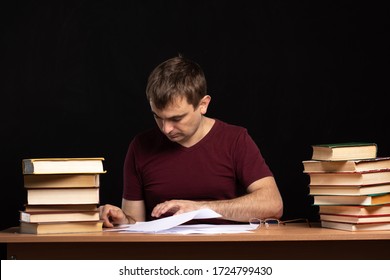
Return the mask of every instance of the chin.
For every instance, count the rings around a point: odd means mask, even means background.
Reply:
[[[186,138],[179,136],[178,136],[174,138],[169,138],[170,141],[173,142],[180,144],[184,143],[186,140]]]
[[[169,137],[168,135],[168,139],[173,142],[181,142],[179,141],[183,140],[183,138],[178,136],[174,137]]]

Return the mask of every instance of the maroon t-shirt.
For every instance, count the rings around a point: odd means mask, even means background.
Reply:
[[[126,157],[124,167],[124,187],[123,198],[130,200],[144,200],[146,208],[146,219],[151,220],[150,213],[157,204],[172,199],[205,200],[221,200],[234,198],[246,192],[246,188],[256,180],[272,175],[257,146],[244,128],[232,125],[216,120],[211,130],[200,142],[191,147],[187,148],[169,140],[157,127],[136,136],[130,144]]]

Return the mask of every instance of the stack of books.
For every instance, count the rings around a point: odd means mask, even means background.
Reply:
[[[60,233],[93,232],[102,231],[102,221],[100,221],[98,208],[99,204],[100,174],[105,173],[103,166],[103,162],[104,158],[38,158],[34,159],[23,159],[22,163],[24,183],[24,187],[27,193],[27,202],[23,211],[20,211],[20,232],[25,233],[41,234]]]
[[[303,161],[304,172],[310,176],[309,194],[313,196],[315,205],[319,206],[319,212],[322,227],[351,231],[366,230],[390,230],[390,157],[377,157],[377,145],[373,143],[354,142],[348,143],[313,145],[313,152],[311,160]]]

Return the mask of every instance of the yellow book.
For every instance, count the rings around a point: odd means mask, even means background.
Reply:
[[[34,223],[20,222],[20,233],[41,234],[45,234],[68,233],[72,233],[95,232],[102,232],[103,222],[101,221],[86,221],[82,222],[68,222],[38,223]]]
[[[103,165],[104,158],[100,157],[94,158],[45,158],[23,159],[22,162],[23,174],[52,174],[75,173],[105,173]]]
[[[42,222],[60,222],[91,221],[98,221],[100,217],[99,215],[99,211],[40,211],[42,212],[34,211],[32,212],[20,211],[20,221],[33,223]]]
[[[92,174],[33,174],[35,175],[27,174],[24,175],[24,187],[27,188],[71,188],[94,187],[100,187],[100,174]]]
[[[46,205],[69,204],[99,204],[99,188],[94,188],[56,188],[36,189],[32,188],[27,190],[27,204],[32,205]]]

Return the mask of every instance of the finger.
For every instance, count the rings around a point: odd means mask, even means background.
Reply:
[[[104,225],[107,227],[114,227],[114,224],[112,223],[113,219],[112,217],[112,213],[111,209],[108,209],[105,214],[103,220]]]
[[[104,206],[99,208],[100,214],[100,219],[103,220],[103,225],[106,227],[114,227],[114,224],[111,222],[112,218],[112,207],[114,207],[110,205],[106,205]]]
[[[162,212],[161,211],[161,210],[163,206],[162,202],[161,204],[156,205],[152,211],[151,215],[154,217],[160,217]]]
[[[156,205],[152,212],[152,216],[155,217],[159,217],[164,214],[168,212],[171,208],[171,203],[167,201],[166,202]]]

